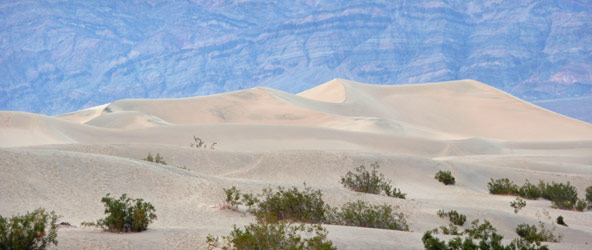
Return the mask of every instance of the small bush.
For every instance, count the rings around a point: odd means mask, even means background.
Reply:
[[[435,178],[436,179],[440,182],[444,183],[446,185],[454,185],[455,183],[455,179],[452,175],[450,171],[440,171],[436,173]]]
[[[531,199],[535,200],[541,197],[541,192],[539,188],[536,185],[532,184],[527,180],[526,180],[525,184],[519,188],[518,193],[518,195],[522,197],[527,199]]]
[[[438,216],[442,218],[447,217],[449,218],[450,222],[454,223],[456,225],[463,226],[466,220],[466,216],[457,212],[456,210],[453,210],[446,212],[443,210],[439,210],[437,213]]]
[[[206,241],[208,245],[208,249],[220,248],[224,249],[301,249],[324,250],[332,250],[336,249],[333,245],[331,241],[327,239],[328,232],[319,225],[295,225],[283,223],[273,224],[264,223],[262,224],[250,224],[242,229],[235,226],[232,232],[227,236],[223,236],[221,240],[215,236],[208,235]],[[302,237],[303,234],[309,237]]]
[[[100,219],[95,223],[89,222],[83,222],[81,226],[96,226],[112,232],[138,232],[145,231],[150,223],[158,217],[154,214],[155,209],[151,203],[142,201],[144,199],[136,199],[128,198],[126,194],[124,194],[118,199],[112,198],[109,193],[100,200],[104,203],[105,209],[104,213],[107,214],[107,217]]]
[[[539,228],[533,225],[523,224],[518,225],[516,229],[516,233],[522,238],[531,243],[550,242],[559,242],[562,237],[561,235],[556,235],[550,230],[546,229],[544,223],[539,222]]]
[[[246,205],[248,209],[246,210],[252,213],[253,209],[253,205],[254,207],[259,201],[257,197],[256,197],[252,194],[243,194],[234,186],[230,187],[232,188],[227,189],[223,189],[226,195],[225,205],[224,206],[225,208],[229,208],[237,210],[239,205]]]
[[[518,187],[511,181],[507,178],[503,178],[501,179],[496,179],[498,180],[491,179],[489,183],[488,182],[488,187],[490,194],[500,194],[513,195],[517,194],[518,190]]]
[[[286,220],[310,223],[321,223],[324,219],[326,206],[323,200],[320,190],[313,190],[309,187],[306,187],[302,192],[295,187],[290,189],[286,189],[279,187],[277,192],[274,192],[270,189],[264,189],[262,200],[258,203],[258,207],[255,211],[255,215],[259,222],[269,222],[271,223],[279,221]]]
[[[432,236],[431,232],[427,232],[422,236],[422,241],[426,250],[443,250],[448,249],[445,241],[440,240],[437,238]]]
[[[344,187],[357,192],[369,193],[376,194],[381,194],[383,191],[387,196],[405,199],[406,194],[402,193],[400,190],[393,186],[392,188],[391,181],[385,178],[383,174],[378,173],[377,169],[380,167],[377,162],[370,165],[372,169],[370,172],[362,165],[356,168],[355,167],[355,172],[348,171],[345,176],[341,178],[340,183],[344,185]]]
[[[7,218],[0,216],[0,249],[46,249],[52,244],[57,245],[57,226],[56,222],[58,217],[53,211],[49,213],[40,208],[24,215]]]
[[[558,216],[556,220],[557,224],[562,225],[567,227],[568,226],[564,221],[564,217],[560,215],[561,216]]]
[[[155,158],[153,157],[151,153],[149,153],[147,157],[143,159],[143,160],[160,164],[167,165],[167,163],[165,162],[163,157],[158,153],[157,154]]]
[[[541,190],[541,196],[546,199],[550,200],[553,204],[554,207],[564,209],[574,209],[578,200],[577,196],[577,192],[576,188],[569,183],[565,184],[552,182],[551,184],[547,183],[540,182],[539,187]]]
[[[468,236],[463,240],[459,237],[455,237],[448,241],[448,245],[446,242],[434,237],[430,231],[423,234],[422,241],[426,250],[479,250],[477,249],[484,250],[494,249],[505,250],[514,250],[518,249],[523,250],[549,250],[546,245],[541,246],[540,243],[530,242],[523,239],[516,239],[507,245],[503,245],[502,242],[503,236],[497,234],[497,230],[486,220],[483,224],[479,224],[479,220],[472,221],[472,227],[464,231],[468,233]],[[474,242],[474,240],[479,240],[478,242]]]
[[[262,195],[243,194],[235,187],[224,189],[226,196],[226,207],[237,209],[239,205],[245,205],[249,207],[247,211],[252,213],[256,216],[258,223],[274,223],[282,221],[300,222],[309,223],[324,223],[351,226],[368,227],[408,231],[408,226],[404,214],[395,212],[391,206],[387,205],[375,205],[362,201],[353,202],[347,203],[339,208],[332,208],[323,202],[320,190],[314,190],[308,187],[301,191],[294,187],[290,189],[285,189],[278,186],[279,191],[274,192],[270,189],[264,189]]]
[[[582,199],[578,199],[575,207],[575,210],[580,211],[584,211],[588,206],[588,204]]]
[[[232,187],[228,189],[224,188],[223,189],[226,195],[226,199],[225,202],[227,207],[232,208],[238,208],[238,205],[241,204],[240,199],[241,192],[234,186],[232,186]]]
[[[333,210],[332,214],[327,217],[330,218],[326,223],[333,224],[351,226],[375,228],[408,231],[409,228],[403,213],[396,213],[391,206],[386,204],[382,205],[373,205],[363,201],[352,202],[347,203],[338,210]]]
[[[426,250],[487,250],[491,249],[500,250],[512,250],[516,249],[525,250],[548,250],[548,246],[541,246],[534,243],[530,243],[520,239],[516,239],[507,245],[503,245],[502,242],[503,236],[494,233],[486,238],[476,242],[473,241],[474,239],[470,237],[466,237],[463,241],[460,237],[456,237],[449,240],[447,244],[443,241],[435,237],[428,231],[422,236],[422,241]]]
[[[488,184],[489,193],[494,194],[498,194],[517,195],[523,198],[530,199],[535,199],[542,197],[552,202],[554,208],[583,211],[587,208],[592,208],[592,204],[582,199],[578,199],[576,188],[568,182],[566,184],[553,182],[549,184],[542,181],[536,186],[532,184],[527,180],[523,186],[519,187],[507,178],[494,180],[492,178]],[[592,200],[592,186],[586,191],[591,193],[585,199],[591,198]],[[518,212],[519,208],[514,211]],[[516,205],[520,205],[517,202]]]
[[[446,235],[460,235],[464,234],[460,231],[459,230],[457,226],[452,223],[449,223],[448,227],[444,226],[440,226],[439,228],[445,236]],[[433,230],[436,232],[438,229]]]
[[[485,220],[482,224],[479,224],[479,219],[478,219],[471,222],[471,227],[467,229],[465,229],[465,233],[467,233],[471,238],[480,239],[486,239],[491,235],[497,232],[497,231],[492,225],[489,221]]]
[[[511,207],[514,208],[514,212],[516,213],[520,210],[526,206],[526,202],[522,199],[519,197],[518,196],[515,200],[510,203]]]
[[[404,199],[406,198],[406,194],[402,192],[401,191],[401,190],[393,186],[391,190],[390,184],[389,186],[384,186],[386,187],[382,189],[384,190],[386,196],[397,198]]]

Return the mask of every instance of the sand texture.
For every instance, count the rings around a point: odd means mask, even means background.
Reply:
[[[388,86],[371,85],[340,79],[336,79],[295,95],[268,88],[257,88],[203,97],[149,100],[127,99],[68,114],[53,117],[21,112],[0,111],[0,215],[9,216],[44,207],[61,215],[60,220],[76,225],[103,217],[103,207],[99,199],[107,193],[141,197],[155,205],[158,218],[146,232],[123,234],[106,233],[98,229],[76,227],[59,229],[59,249],[204,249],[206,234],[227,234],[234,224],[245,225],[254,221],[254,217],[221,208],[224,197],[223,188],[234,186],[246,191],[257,192],[266,187],[307,185],[322,190],[326,203],[337,205],[361,199],[377,204],[390,203],[408,216],[411,232],[328,225],[329,237],[339,249],[423,249],[421,238],[423,232],[449,223],[435,214],[439,209],[456,210],[467,215],[467,225],[474,219],[489,219],[507,241],[516,238],[515,227],[521,223],[538,224],[539,220],[551,227],[556,217],[562,215],[569,227],[557,226],[556,232],[565,235],[561,243],[547,243],[553,249],[589,249],[592,244],[592,213],[553,209],[548,200],[527,201],[527,206],[516,215],[509,204],[516,197],[488,195],[487,184],[490,178],[508,177],[520,185],[527,179],[536,183],[540,180],[572,183],[582,199],[586,187],[592,185],[592,124],[572,119],[532,105],[477,81],[469,80],[423,84]],[[354,193],[339,184],[340,177],[357,166],[378,162],[382,173],[407,195],[407,199],[398,199],[377,195]],[[450,170],[458,183],[446,187],[433,178],[437,170]],[[150,153],[164,155],[167,166],[140,160]],[[193,148],[194,136],[205,141],[205,147]]]

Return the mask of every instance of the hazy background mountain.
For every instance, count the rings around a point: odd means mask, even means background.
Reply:
[[[56,114],[98,105],[124,98],[153,98],[197,96],[259,86],[267,86],[294,93],[307,89],[337,77],[375,84],[395,84],[429,82],[470,78],[478,80],[558,112],[592,122],[592,35],[592,2],[583,0],[481,1],[311,1],[113,1],[1,1],[0,9],[0,109]]]

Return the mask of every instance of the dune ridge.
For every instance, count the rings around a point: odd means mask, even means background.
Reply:
[[[339,249],[422,249],[421,237],[424,232],[447,223],[435,214],[440,209],[455,209],[473,219],[488,219],[508,241],[516,237],[514,230],[518,223],[536,224],[541,220],[549,225],[561,214],[570,226],[556,228],[565,237],[561,243],[548,243],[554,249],[586,249],[592,234],[592,213],[552,209],[546,200],[527,201],[528,205],[516,215],[508,204],[514,197],[489,195],[486,184],[492,178],[509,178],[520,184],[527,179],[534,183],[540,180],[572,183],[581,195],[592,182],[592,125],[563,116],[530,104],[480,82],[469,80],[422,84],[387,86],[365,84],[342,79],[334,80],[295,95],[269,88],[256,88],[202,97],[148,100],[126,99],[55,117],[20,112],[0,111],[0,191],[0,214],[4,216],[44,207],[63,216],[62,220],[77,225],[81,222],[100,218],[104,214],[99,199],[106,193],[119,194],[125,193],[151,201],[155,205],[159,219],[145,232],[138,234],[111,234],[88,228],[61,228],[58,249],[206,249],[205,238],[208,234],[227,234],[233,224],[244,225],[254,221],[252,217],[221,208],[223,189],[234,185],[247,192],[257,192],[266,187],[307,185],[321,190],[327,203],[337,205],[361,199],[378,204],[385,203],[399,208],[411,223],[411,232],[407,232],[338,226],[327,226],[330,238]],[[380,171],[409,197],[404,200],[375,195],[359,194],[345,189],[339,182],[340,177],[357,166],[380,163]],[[438,170],[450,170],[458,182],[453,186],[444,186],[432,178]],[[149,154],[161,153],[168,165],[161,165],[141,160]],[[206,147],[197,149],[193,145],[195,136],[203,140]]]

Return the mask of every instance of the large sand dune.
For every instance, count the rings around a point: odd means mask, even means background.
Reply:
[[[520,223],[536,224],[540,220],[549,224],[560,214],[570,226],[556,229],[565,236],[563,242],[548,244],[554,249],[587,249],[592,242],[592,213],[552,209],[549,200],[530,201],[518,215],[508,204],[514,197],[488,195],[486,183],[491,178],[509,177],[520,184],[526,179],[571,182],[582,196],[586,187],[592,185],[592,125],[557,114],[522,101],[484,84],[470,80],[425,84],[390,86],[369,85],[340,79],[336,79],[296,95],[266,88],[258,88],[204,97],[150,100],[122,100],[89,109],[54,117],[18,112],[0,111],[0,213],[4,216],[44,207],[63,216],[61,220],[76,224],[102,217],[100,198],[107,193],[118,194],[125,193],[151,201],[155,205],[159,218],[147,232],[136,234],[113,234],[86,228],[62,228],[59,233],[59,249],[181,249],[204,248],[206,234],[227,234],[233,224],[243,225],[253,221],[252,217],[221,209],[224,187],[235,186],[255,193],[265,187],[308,185],[322,190],[326,201],[333,205],[360,199],[399,206],[411,223],[411,232],[404,232],[328,225],[329,236],[340,249],[422,249],[421,236],[425,231],[448,223],[435,215],[438,209],[455,209],[473,219],[489,219],[508,240],[515,238],[514,228]],[[352,192],[339,185],[339,178],[354,167],[378,161],[383,173],[409,196],[405,200]],[[457,179],[456,186],[445,186],[432,178],[438,170],[450,170]],[[150,152],[163,154],[168,166],[141,161]],[[194,135],[204,140],[208,148],[190,148]]]

